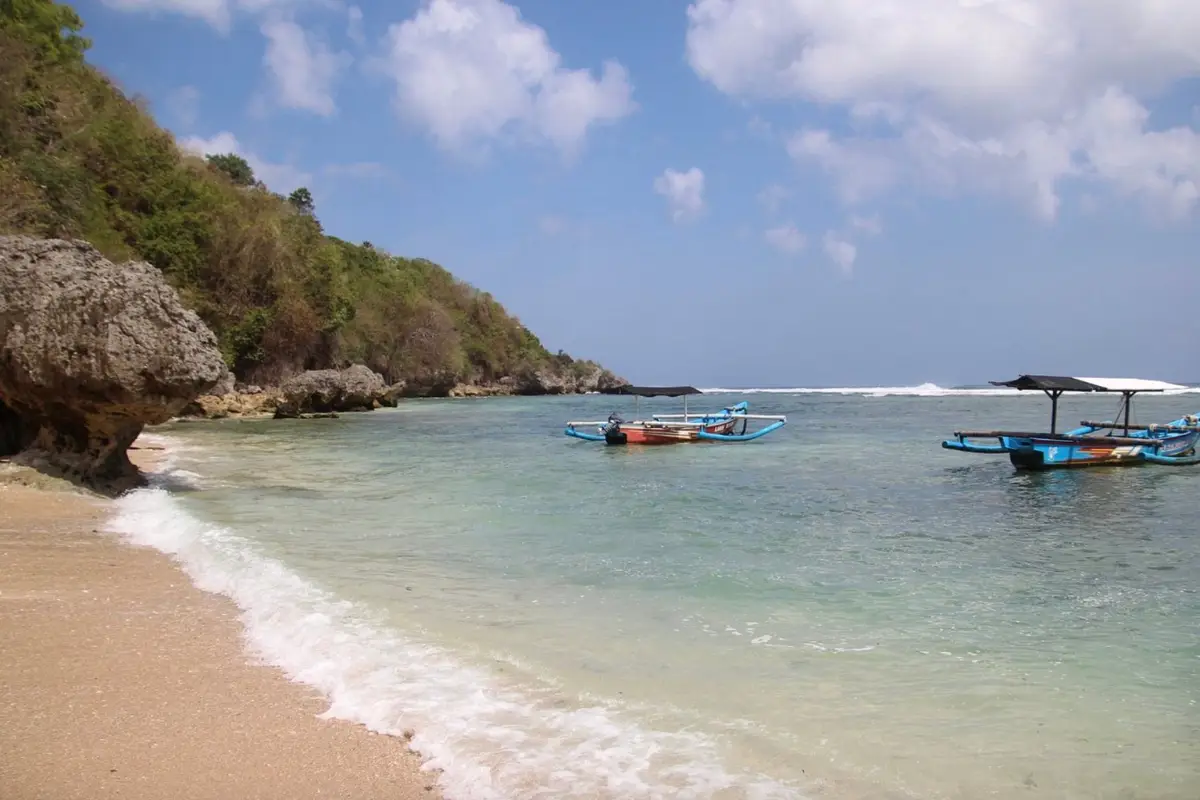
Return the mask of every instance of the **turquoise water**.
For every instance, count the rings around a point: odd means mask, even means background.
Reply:
[[[331,713],[395,734],[409,729],[452,797],[1188,798],[1200,796],[1200,555],[1195,508],[1200,469],[1147,467],[1016,474],[1005,458],[951,453],[938,445],[956,427],[1044,427],[1049,409],[1041,396],[917,389],[886,392],[725,394],[693,400],[693,409],[749,399],[753,413],[787,413],[788,426],[750,444],[616,449],[569,439],[560,432],[566,419],[599,419],[631,403],[609,397],[418,401],[395,409],[333,420],[178,423],[158,431],[173,453],[159,488],[122,499],[116,529],[178,556],[200,585],[235,597],[258,652],[331,697]],[[1200,394],[1138,397],[1138,417],[1161,422],[1200,409]],[[1116,400],[1070,397],[1062,405],[1066,422],[1114,414]]]

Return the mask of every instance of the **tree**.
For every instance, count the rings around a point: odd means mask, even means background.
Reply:
[[[299,211],[306,214],[312,214],[314,211],[314,201],[310,191],[305,187],[300,187],[292,192],[288,198],[288,202]]]
[[[420,391],[448,391],[457,380],[492,380],[546,369],[569,377],[570,356],[555,360],[538,339],[498,303],[429,260],[400,258],[369,242],[354,244],[325,234],[315,214],[310,187],[279,195],[259,182],[245,156],[230,151],[196,159],[181,153],[175,136],[157,126],[146,105],[124,95],[112,81],[86,63],[80,18],[65,3],[48,0],[0,0],[0,232],[88,240],[113,262],[147,261],[166,275],[186,305],[194,309],[215,334],[229,365],[245,383],[269,384],[297,370],[366,363],[391,382],[408,381]],[[4,411],[0,402],[0,439],[4,439]]]
[[[256,181],[252,168],[244,158],[231,152],[230,154],[216,154],[207,156],[206,161],[211,166],[224,174],[237,185],[246,187],[255,185]]]
[[[52,62],[79,61],[91,44],[90,40],[77,34],[83,27],[83,21],[70,6],[56,3],[51,0],[0,0],[0,28],[33,45],[42,57]]]

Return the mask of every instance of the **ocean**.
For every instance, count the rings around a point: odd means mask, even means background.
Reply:
[[[564,437],[563,422],[632,412],[633,399],[607,396],[410,401],[392,409],[325,420],[176,422],[148,435],[168,449],[152,487],[121,497],[110,530],[173,555],[199,586],[237,601],[254,656],[325,693],[330,715],[412,740],[452,800],[504,798],[963,798],[1194,800],[1200,795],[1200,555],[1196,505],[1200,468],[1143,467],[1017,474],[1005,457],[945,452],[939,443],[957,428],[1045,428],[1050,406],[1042,394],[926,387],[729,392],[691,399],[692,411],[748,399],[752,413],[789,415],[787,427],[753,443],[617,449]],[[1163,422],[1200,409],[1200,391],[1135,399],[1135,417]],[[1067,423],[1113,415],[1118,397],[1065,396],[1059,416]],[[675,411],[679,400],[641,401],[641,411]]]

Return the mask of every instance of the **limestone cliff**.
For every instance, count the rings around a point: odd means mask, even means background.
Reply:
[[[136,483],[136,472],[125,451],[145,426],[168,421],[196,397],[209,391],[228,374],[213,334],[193,311],[185,309],[158,269],[140,261],[115,265],[85,242],[0,236],[0,455],[14,455],[24,463],[51,468],[94,487]]]

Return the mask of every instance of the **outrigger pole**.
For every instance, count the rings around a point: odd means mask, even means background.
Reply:
[[[651,397],[684,397],[684,414],[655,414],[646,419],[624,421],[614,412],[607,421],[569,421],[564,431],[566,435],[590,441],[604,441],[610,444],[659,444],[703,440],[733,442],[747,442],[775,431],[786,423],[786,415],[754,415],[748,413],[748,404],[744,401],[718,411],[694,414],[688,410],[687,396],[702,393],[692,386],[644,387],[625,385],[603,391],[604,394],[618,394]],[[749,433],[746,429],[748,420],[762,420],[772,423],[763,428]],[[741,422],[741,433],[735,433],[736,425]],[[583,429],[595,427],[594,434]]]
[[[977,453],[1008,454],[1015,468],[1040,470],[1049,468],[1149,462],[1161,464],[1184,465],[1200,464],[1200,416],[1191,415],[1160,425],[1135,425],[1132,416],[1132,397],[1139,393],[1186,389],[1181,385],[1142,379],[1023,375],[1011,381],[990,381],[993,385],[1010,387],[1020,390],[1041,390],[1052,402],[1050,433],[1011,431],[955,431],[954,438],[943,441],[942,448]],[[1058,399],[1066,392],[1118,392],[1123,399],[1112,422],[1082,422],[1080,427],[1059,435],[1057,428]],[[969,439],[999,439],[997,444],[975,443]],[[1107,429],[1108,435],[1095,435]]]

